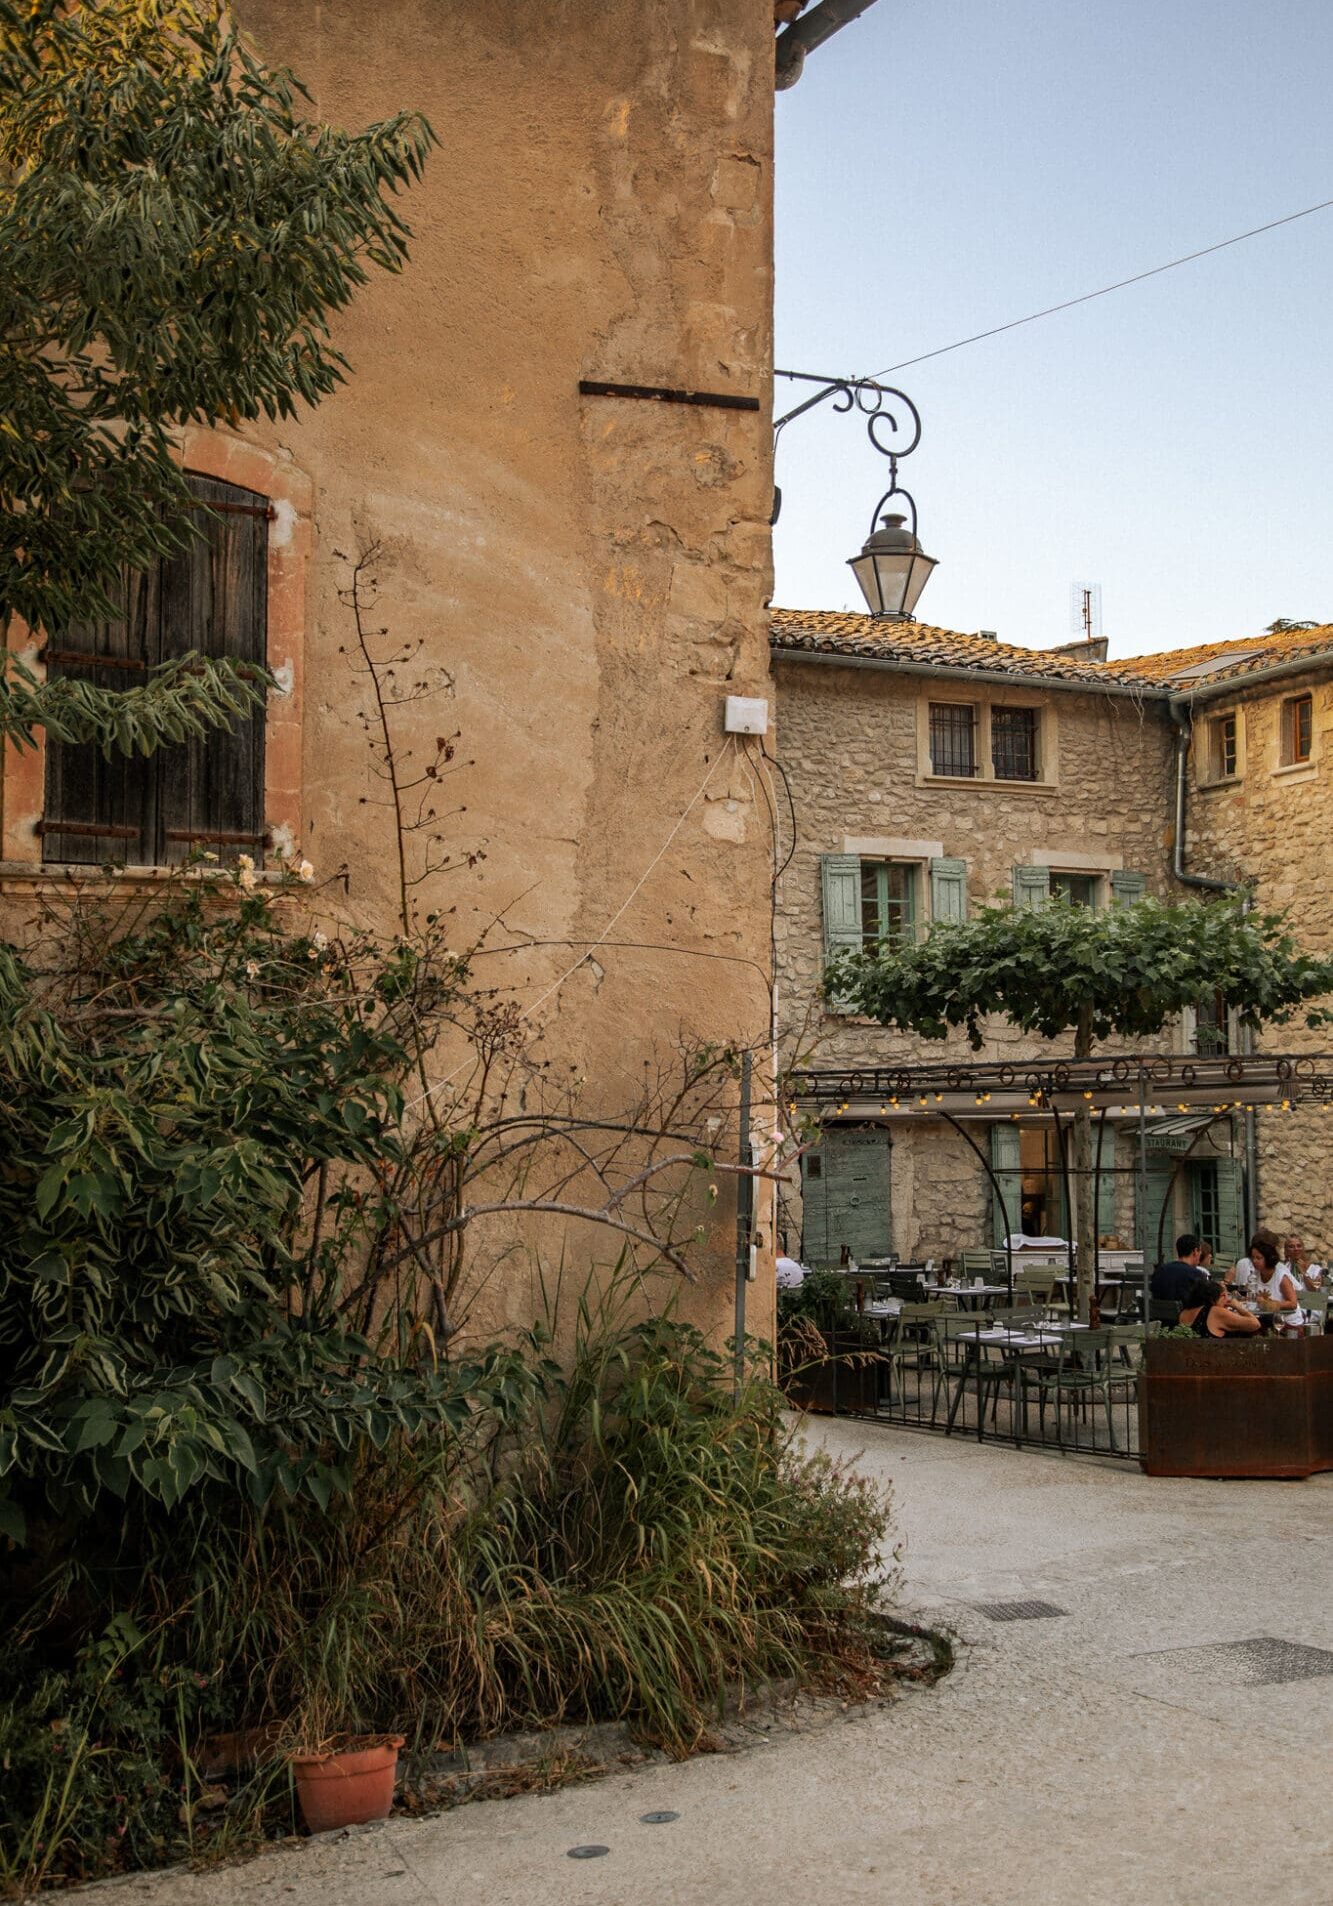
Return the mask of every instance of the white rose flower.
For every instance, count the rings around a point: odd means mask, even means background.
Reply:
[[[302,859],[295,870],[299,880],[307,884],[313,881],[315,871],[312,864],[308,860]]]

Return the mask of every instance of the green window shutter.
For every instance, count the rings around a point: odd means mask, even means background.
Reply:
[[[1098,1171],[1096,1229],[1099,1238],[1116,1232],[1116,1176],[1114,1170],[1117,1160],[1116,1134],[1113,1127],[1099,1123],[1094,1149],[1094,1168]]]
[[[993,1124],[990,1129],[991,1164],[1000,1185],[1004,1206],[1002,1211],[993,1184],[990,1188],[992,1211],[992,1233],[994,1248],[1003,1249],[1007,1232],[1017,1234],[1021,1229],[1021,1180],[1019,1127],[1013,1123]]]
[[[967,916],[967,862],[961,859],[938,856],[929,862],[930,884],[931,922],[965,920]]]
[[[887,1131],[843,1131],[835,1128],[824,1131],[817,1170],[811,1171],[812,1152],[803,1158],[803,1218],[802,1251],[804,1262],[816,1268],[837,1265],[845,1246],[856,1261],[887,1254],[892,1247],[890,1165],[890,1141]]]
[[[1015,865],[1012,870],[1014,906],[1021,909],[1036,910],[1046,905],[1050,897],[1050,868],[1024,865]]]
[[[1127,871],[1113,871],[1110,876],[1113,906],[1131,905],[1145,898],[1146,888],[1146,877],[1142,873]]]
[[[1177,1228],[1174,1210],[1175,1157],[1150,1151],[1148,1155],[1146,1210],[1138,1213],[1136,1242],[1150,1270],[1159,1261],[1166,1261],[1173,1257]],[[1136,1200],[1139,1181],[1136,1174]]]
[[[1243,1253],[1244,1232],[1243,1217],[1243,1176],[1240,1162],[1230,1157],[1220,1157],[1217,1162],[1218,1224],[1219,1236],[1213,1240],[1215,1251],[1215,1270],[1219,1272],[1235,1262]]]
[[[862,947],[860,884],[861,864],[859,857],[850,855],[823,855],[821,859],[823,930],[825,965],[837,954],[860,951]],[[836,999],[828,1002],[832,1011],[846,1010],[846,1006]]]

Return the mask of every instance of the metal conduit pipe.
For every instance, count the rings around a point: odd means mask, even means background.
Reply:
[[[1192,735],[1191,723],[1179,702],[1171,703],[1175,748],[1175,834],[1172,871],[1175,878],[1184,885],[1221,893],[1242,893],[1247,913],[1253,905],[1252,893],[1246,884],[1193,873],[1185,868],[1186,793],[1188,760]],[[1256,1118],[1252,1106],[1244,1111],[1244,1138],[1246,1205],[1246,1238],[1252,1235],[1258,1221],[1258,1163]],[[1242,1050],[1247,1057],[1253,1050],[1253,1035],[1249,1028],[1241,1028]]]

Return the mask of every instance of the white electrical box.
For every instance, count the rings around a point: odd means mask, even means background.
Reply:
[[[730,734],[765,735],[768,727],[768,704],[767,699],[728,695],[725,702],[724,732]]]

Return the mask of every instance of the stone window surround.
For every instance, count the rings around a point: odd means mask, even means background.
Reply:
[[[1096,901],[1098,911],[1106,910],[1111,900],[1110,877],[1112,873],[1125,871],[1123,853],[1108,851],[1092,854],[1083,851],[1056,846],[1030,849],[1021,864],[1045,867],[1053,874],[1068,873],[1091,875],[1098,881]]]
[[[1277,712],[1275,758],[1271,770],[1273,776],[1297,781],[1316,778],[1321,753],[1322,727],[1318,718],[1320,698],[1311,687],[1281,695]],[[1305,758],[1285,759],[1288,739],[1288,712],[1292,704],[1307,698],[1311,704],[1310,752]]]
[[[191,425],[181,435],[181,462],[187,470],[266,496],[275,509],[268,540],[267,577],[267,649],[269,666],[279,685],[270,693],[265,719],[264,801],[266,823],[274,840],[298,853],[302,842],[302,723],[307,574],[313,536],[313,485],[308,475],[290,460],[223,431]],[[82,881],[101,877],[96,867],[43,861],[41,837],[35,830],[45,801],[45,742],[39,729],[34,748],[5,747],[0,775],[0,878],[5,890],[63,881],[72,873]],[[15,618],[9,633],[9,645],[41,676],[31,632]],[[156,880],[175,870],[132,867],[116,876]]]
[[[1017,685],[1012,689],[988,685],[983,693],[973,692],[967,682],[944,680],[928,683],[919,694],[917,705],[917,787],[1012,793],[1021,796],[1055,795],[1059,788],[1058,718],[1053,699],[1027,686]],[[975,709],[978,774],[968,777],[937,775],[931,769],[929,705],[938,702],[967,703]],[[1026,707],[1037,710],[1039,778],[1034,782],[995,776],[992,757],[991,711],[994,706]]]
[[[1233,788],[1245,778],[1247,763],[1247,727],[1246,712],[1242,704],[1238,702],[1229,706],[1210,708],[1195,720],[1200,732],[1200,745],[1196,745],[1196,786],[1201,791]],[[1235,772],[1224,776],[1215,773],[1213,765],[1216,725],[1230,717],[1235,721]]]

